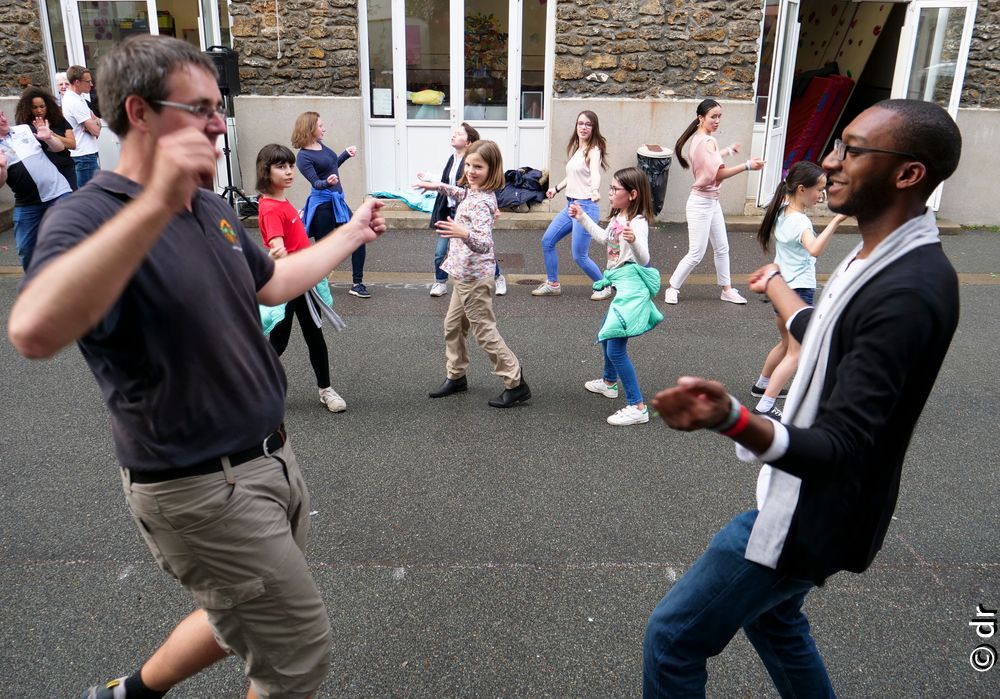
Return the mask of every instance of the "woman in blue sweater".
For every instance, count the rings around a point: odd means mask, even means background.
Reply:
[[[352,213],[346,203],[339,175],[339,166],[357,154],[357,147],[352,145],[345,149],[339,156],[322,142],[326,130],[320,115],[313,111],[303,112],[296,120],[291,140],[294,148],[299,149],[296,159],[296,167],[313,187],[307,201],[303,221],[309,236],[318,241],[351,219]],[[363,275],[366,252],[365,246],[361,244],[352,255],[352,286],[349,293],[360,298],[369,298],[370,294],[363,282]]]

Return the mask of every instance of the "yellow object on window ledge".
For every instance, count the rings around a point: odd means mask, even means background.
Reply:
[[[437,90],[427,89],[416,92],[412,92],[410,98],[410,103],[418,105],[442,105],[446,94]]]

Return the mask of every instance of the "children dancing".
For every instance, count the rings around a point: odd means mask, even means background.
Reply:
[[[660,272],[646,266],[650,260],[648,243],[649,221],[653,220],[650,188],[646,176],[636,168],[630,167],[615,172],[609,190],[611,210],[607,229],[601,229],[576,202],[570,205],[569,213],[594,239],[606,244],[607,262],[603,278],[592,285],[596,293],[614,285],[616,292],[598,335],[604,354],[604,376],[584,383],[586,390],[613,399],[619,396],[619,381],[626,395],[627,405],[607,418],[608,424],[621,426],[648,423],[649,412],[641,393],[633,364],[627,353],[628,339],[646,332],[656,326],[664,318],[652,301],[660,289]]]
[[[508,408],[531,398],[530,390],[524,379],[520,363],[498,332],[493,307],[495,288],[494,274],[496,263],[492,230],[497,207],[495,192],[505,185],[500,149],[494,142],[480,140],[468,146],[465,153],[464,175],[456,186],[435,182],[419,181],[414,187],[442,192],[458,202],[454,219],[439,221],[436,225],[442,236],[450,240],[448,254],[441,267],[453,282],[453,291],[444,322],[447,376],[444,382],[428,396],[438,398],[467,390],[466,370],[469,364],[467,334],[471,327],[480,346],[492,361],[495,373],[504,379],[505,390],[496,398],[489,401],[491,407]]]
[[[793,165],[777,188],[762,220],[757,237],[765,252],[769,251],[772,235],[775,242],[775,263],[787,285],[806,303],[812,306],[816,287],[815,260],[825,249],[833,234],[847,216],[837,214],[817,237],[806,211],[817,204],[825,193],[827,178],[823,169],[815,163],[803,161]],[[776,320],[780,340],[768,354],[760,375],[751,390],[752,394],[761,397],[753,412],[781,419],[782,413],[775,405],[775,401],[786,393],[784,387],[794,374],[798,364],[800,344],[791,336],[779,316]]]

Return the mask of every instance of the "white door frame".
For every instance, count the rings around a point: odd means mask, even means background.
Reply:
[[[965,14],[962,35],[957,56],[948,104],[944,106],[953,119],[957,118],[977,8],[977,0],[913,0],[907,7],[904,23],[900,36],[891,95],[892,98],[906,98],[918,36],[918,26],[922,9],[937,9],[943,12],[952,9],[965,9]],[[928,204],[935,211],[939,210],[943,187],[943,182],[931,196]],[[940,50],[940,41],[944,35],[935,36],[936,48]]]
[[[779,0],[775,29],[774,56],[772,60],[767,110],[765,120],[764,146],[762,156],[766,162],[759,181],[757,195],[757,206],[766,206],[782,178],[782,172],[792,84],[797,54],[800,23],[798,19],[800,4],[799,0]],[[787,33],[785,29],[790,17],[794,17],[795,21]]]

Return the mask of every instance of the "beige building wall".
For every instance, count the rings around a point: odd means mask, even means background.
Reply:
[[[996,157],[996,144],[1000,136],[1000,122],[997,110],[979,109],[959,109],[957,122],[963,137],[962,155],[958,168],[953,176],[945,182],[938,216],[965,225],[1000,225],[1000,209],[997,205],[996,184],[1000,177],[1000,169]]]
[[[593,111],[598,117],[602,134],[608,142],[609,170],[602,174],[602,215],[607,213],[607,187],[614,171],[637,164],[636,151],[641,145],[655,143],[672,150],[679,136],[695,117],[698,100],[643,99],[639,100],[587,98],[585,99],[553,99],[549,160],[554,184],[565,177],[566,147],[574,129],[576,116],[583,110]],[[738,141],[743,147],[740,156],[726,160],[731,164],[749,157],[754,121],[754,107],[751,102],[718,100],[723,108],[723,118],[717,137],[722,147]],[[686,203],[693,179],[690,171],[682,169],[674,157],[670,168],[664,206],[658,217],[662,221],[684,221]],[[721,200],[724,212],[731,215],[743,215],[748,183],[744,177],[738,175],[722,185]]]
[[[325,144],[340,154],[349,145],[358,145],[358,155],[341,165],[342,183],[348,205],[354,210],[362,201],[366,192],[366,164],[368,160],[363,139],[363,105],[360,97],[290,97],[242,96],[235,98],[235,113],[238,136],[237,150],[245,193],[249,196],[254,195],[256,155],[263,146],[272,142],[291,147],[291,134],[296,117],[304,111],[315,111],[319,113],[327,130]],[[298,208],[304,206],[311,187],[298,172],[295,183],[288,193],[289,200]],[[392,162],[384,165],[392,168]]]

